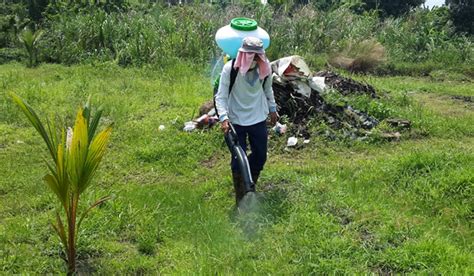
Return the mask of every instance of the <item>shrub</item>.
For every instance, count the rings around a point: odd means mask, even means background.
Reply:
[[[23,50],[16,48],[0,48],[0,64],[2,64],[13,61],[23,59],[25,56],[25,54]]]

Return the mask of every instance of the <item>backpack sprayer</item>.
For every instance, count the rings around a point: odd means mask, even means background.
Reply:
[[[245,194],[249,192],[255,192],[255,184],[252,178],[249,164],[246,153],[242,148],[239,143],[238,136],[233,126],[229,121],[229,129],[225,136],[225,140],[228,147],[232,154],[237,160],[238,165],[244,182]]]

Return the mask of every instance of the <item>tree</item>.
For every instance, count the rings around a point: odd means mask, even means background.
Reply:
[[[382,17],[393,16],[397,17],[402,15],[406,13],[412,9],[419,6],[425,2],[425,0],[362,0],[363,4],[361,8],[364,10],[379,10]]]
[[[35,22],[39,22],[43,17],[43,13],[48,5],[49,4],[49,0],[27,0],[26,2],[30,19],[34,21]]]
[[[465,32],[469,34],[474,34],[474,20],[471,18],[474,14],[474,1],[470,0],[446,0],[446,4],[450,11],[452,21],[455,26],[457,31],[461,32]]]
[[[321,10],[327,11],[335,7],[339,6],[340,2],[340,0],[319,0],[313,2],[313,5],[316,9]]]

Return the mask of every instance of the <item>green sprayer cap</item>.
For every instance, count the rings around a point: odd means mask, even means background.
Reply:
[[[237,30],[248,31],[256,30],[258,25],[256,21],[252,19],[246,18],[235,18],[231,20],[231,27]]]

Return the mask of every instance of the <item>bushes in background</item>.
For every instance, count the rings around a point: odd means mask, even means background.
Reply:
[[[218,28],[228,23],[232,17],[245,16],[258,20],[260,25],[268,31],[272,39],[271,46],[267,51],[270,59],[295,54],[305,57],[310,64],[321,66],[326,58],[368,40],[380,42],[385,49],[388,63],[382,68],[388,73],[404,73],[389,68],[403,68],[397,64],[413,62],[434,64],[434,69],[459,68],[461,63],[472,68],[474,57],[472,38],[456,34],[447,8],[439,8],[431,11],[424,9],[415,10],[402,17],[381,20],[376,11],[360,13],[356,13],[348,6],[319,11],[314,5],[303,5],[290,9],[248,3],[240,5],[221,5],[195,4],[169,7],[158,4],[125,5],[113,8],[89,6],[59,5],[48,8],[40,27],[46,31],[38,44],[41,61],[69,64],[84,62],[112,60],[123,66],[150,64],[165,65],[180,59],[185,59],[197,63],[207,63],[220,54],[213,39]],[[2,47],[19,47],[18,43],[3,43]]]

